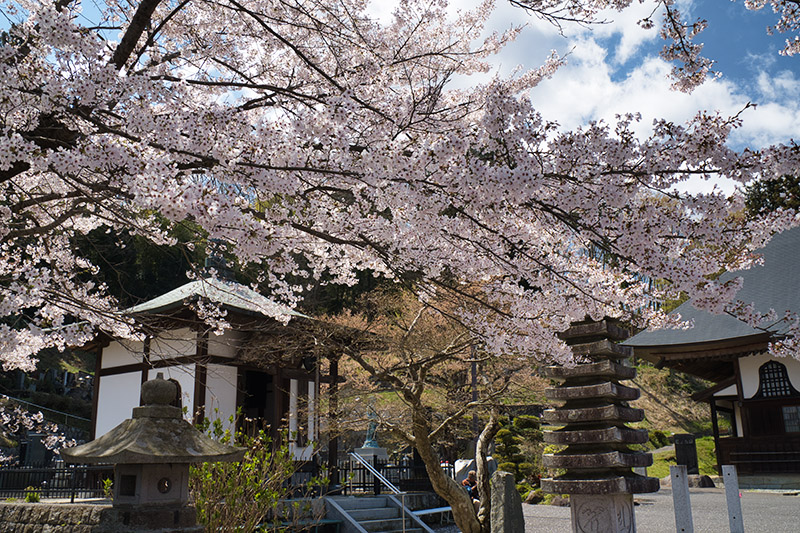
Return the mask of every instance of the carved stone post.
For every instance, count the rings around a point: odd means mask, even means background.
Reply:
[[[627,402],[639,398],[639,390],[621,385],[619,381],[634,378],[636,369],[625,365],[630,349],[614,342],[629,337],[629,332],[610,319],[575,324],[561,337],[571,346],[575,357],[586,360],[571,368],[554,366],[544,368],[544,376],[564,381],[560,386],[546,390],[547,399],[566,402],[561,407],[545,411],[543,418],[547,423],[564,426],[559,430],[545,432],[544,441],[549,444],[566,445],[565,449],[555,454],[544,454],[543,463],[546,468],[566,470],[561,476],[541,480],[542,491],[570,495],[573,533],[631,533],[636,532],[633,505],[633,494],[656,492],[659,488],[659,479],[633,474],[631,468],[651,466],[651,454],[630,450],[629,444],[641,444],[648,441],[647,430],[628,428],[625,424],[644,420],[644,410],[629,407]]]

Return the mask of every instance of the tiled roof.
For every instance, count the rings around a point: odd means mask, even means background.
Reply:
[[[233,310],[249,313],[254,313],[284,321],[291,317],[306,317],[304,315],[275,302],[245,286],[235,282],[210,278],[194,281],[186,284],[155,298],[127,309],[127,313],[158,313],[172,310],[184,306],[187,302],[202,298]]]
[[[800,312],[800,227],[776,235],[760,253],[763,257],[763,264],[747,270],[727,273],[722,276],[722,281],[741,276],[744,282],[741,290],[734,297],[746,303],[753,303],[759,312],[765,313],[773,309],[781,316],[787,311]],[[689,300],[674,311],[681,315],[682,320],[690,320],[694,322],[694,328],[684,330],[668,329],[653,331],[644,331],[627,340],[624,344],[632,346],[664,346],[706,342],[752,336],[764,332],[728,315],[716,315],[696,309]],[[770,333],[781,333],[785,326],[784,322],[768,326]]]

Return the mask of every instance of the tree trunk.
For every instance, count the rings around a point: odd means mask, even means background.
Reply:
[[[482,529],[473,505],[472,500],[465,490],[454,480],[445,474],[440,465],[439,458],[432,446],[428,437],[430,430],[429,425],[423,414],[412,413],[413,421],[413,431],[416,442],[416,448],[425,465],[427,473],[436,493],[444,499],[452,507],[453,516],[457,526],[462,533],[482,533]]]
[[[478,518],[479,522],[482,526],[483,533],[490,533],[491,529],[491,524],[490,520],[491,512],[491,500],[490,475],[488,471],[487,452],[489,445],[493,440],[500,428],[497,412],[493,410],[489,420],[480,435],[476,445],[477,485],[480,503]]]

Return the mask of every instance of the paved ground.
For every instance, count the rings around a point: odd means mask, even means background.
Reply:
[[[779,492],[745,491],[742,495],[742,512],[745,532],[794,533],[800,531],[800,492]],[[696,533],[723,533],[729,531],[727,511],[724,489],[691,489],[691,500],[694,529]],[[639,504],[635,509],[637,531],[641,533],[676,533],[671,490],[662,488],[657,494],[636,495],[635,499]],[[523,504],[526,526],[525,533],[571,533],[570,515],[568,507],[559,507]]]
[[[749,533],[800,533],[800,491],[788,492],[744,491],[742,495],[742,512],[745,531]],[[676,533],[671,488],[662,488],[657,494],[636,495],[635,500],[638,504],[635,508],[637,532],[642,533]],[[692,513],[695,533],[725,533],[730,532],[724,489],[691,489]],[[524,533],[571,533],[570,508],[523,504],[526,528]],[[437,533],[459,533],[454,525],[437,529]]]

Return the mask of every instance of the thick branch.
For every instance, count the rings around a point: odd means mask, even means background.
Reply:
[[[122,68],[132,53],[136,44],[148,25],[154,12],[162,0],[142,0],[137,9],[122,39],[113,54],[111,62],[118,70]]]

